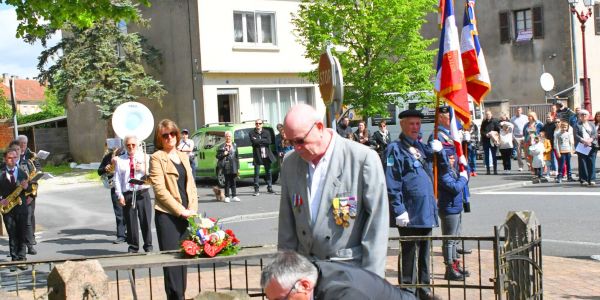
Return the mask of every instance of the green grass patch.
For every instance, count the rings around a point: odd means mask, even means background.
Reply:
[[[47,165],[42,168],[44,172],[49,173],[50,173],[54,176],[57,176],[72,172],[74,171],[72,170],[68,164],[63,164],[59,165]]]
[[[98,175],[97,171],[91,171],[85,175],[85,179],[92,181],[100,181],[101,178],[100,175]]]

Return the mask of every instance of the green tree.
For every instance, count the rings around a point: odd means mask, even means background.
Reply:
[[[69,96],[75,104],[87,101],[94,103],[98,108],[102,119],[109,119],[117,106],[125,102],[137,100],[141,98],[159,102],[166,93],[161,83],[145,72],[143,63],[155,68],[160,66],[160,58],[156,51],[146,50],[138,33],[124,33],[113,20],[102,20],[95,23],[91,28],[81,29],[74,26],[66,26],[64,31],[69,33],[58,44],[42,52],[40,56],[38,67],[40,74],[38,78],[41,82],[47,81],[52,89],[56,91],[56,95],[59,101],[65,101]],[[54,64],[46,68],[47,63],[58,56]],[[113,134],[109,128],[109,135]]]
[[[317,65],[320,56],[328,42],[336,45],[348,47],[348,51],[334,53],[338,58],[344,73],[345,96],[344,103],[353,105],[358,111],[365,115],[385,112],[388,103],[396,103],[396,96],[384,94],[391,92],[405,94],[411,91],[432,90],[431,80],[433,73],[432,63],[435,52],[427,49],[434,40],[424,39],[420,33],[421,25],[426,22],[425,15],[435,9],[436,0],[303,0],[297,14],[293,16],[293,22],[300,43],[306,47],[305,57]],[[315,70],[305,75],[312,81],[317,82],[317,74]]]
[[[17,36],[25,38],[31,41],[37,39],[41,39],[43,41],[57,30],[62,29],[66,24],[83,29],[92,27],[98,20],[109,19],[115,21],[123,20],[135,22],[140,20],[140,15],[136,6],[140,4],[146,6],[150,6],[150,0],[79,0],[75,1],[57,0],[0,0],[0,4],[3,3],[16,7],[17,18],[20,22],[17,29]]]
[[[12,118],[12,107],[10,103],[6,94],[5,96],[3,90],[0,90],[0,119]]]

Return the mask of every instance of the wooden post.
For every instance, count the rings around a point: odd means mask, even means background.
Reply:
[[[438,156],[434,153],[433,162],[433,183],[434,195],[436,199],[436,203],[437,202],[438,196],[438,190],[437,188],[438,184],[437,179],[438,181],[438,169],[437,164],[438,160]],[[440,101],[439,96],[436,95],[436,101],[434,117],[434,123],[433,140],[437,140],[438,136],[438,113],[439,115],[438,109]]]

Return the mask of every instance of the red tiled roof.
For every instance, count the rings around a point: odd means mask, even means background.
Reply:
[[[16,79],[15,85],[15,89],[17,102],[22,101],[36,101],[43,102],[45,98],[44,94],[45,90],[45,86],[41,85],[38,81],[34,80],[22,79]]]

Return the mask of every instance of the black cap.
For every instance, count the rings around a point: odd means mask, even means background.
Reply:
[[[398,118],[401,119],[409,117],[413,117],[424,118],[424,117],[423,113],[419,110],[411,109],[409,109],[404,111],[399,114]]]
[[[180,132],[189,134],[189,130],[188,129],[184,129]]]
[[[438,107],[438,112],[441,113],[449,113],[450,111],[450,107],[448,106],[442,106]]]

